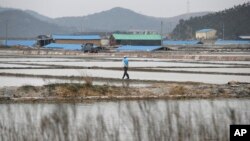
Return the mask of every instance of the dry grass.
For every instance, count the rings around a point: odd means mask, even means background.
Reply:
[[[68,83],[54,84],[46,85],[45,88],[49,90],[50,95],[58,96],[63,97],[74,97],[91,96],[96,96],[107,95],[109,91],[109,86],[105,85],[101,86],[97,86],[93,85],[94,78],[84,73],[80,72],[81,73],[81,77],[79,83]]]
[[[86,83],[81,84],[79,83],[67,83],[63,84],[56,84],[46,85],[44,86],[47,91],[49,91],[50,95],[51,96],[68,97],[74,97],[91,96],[96,96],[111,95],[115,94],[119,92],[119,88],[117,87],[105,85],[100,86],[96,85],[90,85]]]
[[[178,86],[174,86],[170,88],[170,90],[169,94],[172,95],[184,95],[188,93],[188,90],[185,86],[177,85]]]
[[[35,86],[29,85],[25,85],[18,88],[18,89],[22,91],[27,92],[32,91],[37,92],[38,90]]]

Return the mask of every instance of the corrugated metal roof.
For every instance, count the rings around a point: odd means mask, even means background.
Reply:
[[[113,34],[113,37],[117,40],[161,40],[161,36],[157,34]]]
[[[48,48],[58,49],[73,50],[81,50],[82,49],[81,44],[64,44],[53,43],[49,44],[43,47]]]
[[[197,31],[197,33],[206,32],[214,31],[214,29],[204,29]]]
[[[163,45],[194,45],[200,43],[200,41],[196,40],[165,40],[164,42],[163,40]]]
[[[250,44],[250,41],[242,40],[217,40],[215,43],[215,45],[233,45],[246,44]]]
[[[56,40],[60,39],[63,40],[68,40],[66,39],[75,40],[99,40],[102,38],[98,35],[52,35],[52,38]]]
[[[118,48],[117,47],[117,51],[122,51],[120,52],[125,51],[147,51],[148,52],[156,50],[162,48],[161,46],[133,46],[125,45],[127,46],[122,46]]]
[[[36,40],[7,40],[7,46],[23,46],[32,47],[36,44]],[[2,45],[6,45],[6,40],[1,40],[0,43]]]

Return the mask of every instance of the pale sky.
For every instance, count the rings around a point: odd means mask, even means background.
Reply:
[[[108,10],[115,7],[121,7],[126,8],[145,15],[159,17],[169,17],[176,16],[182,14],[187,13],[188,9],[187,3],[189,2],[189,11],[191,12],[214,11],[218,11],[233,7],[235,5],[242,4],[245,2],[249,2],[250,0],[4,0],[0,0],[0,6],[2,7],[15,8],[25,10],[32,10],[37,12],[43,15],[53,18],[57,17],[72,16],[83,16],[103,11]]]

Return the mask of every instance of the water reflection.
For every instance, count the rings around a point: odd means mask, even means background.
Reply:
[[[220,84],[225,84],[230,81],[235,80],[233,81],[246,82],[250,82],[250,76],[233,75],[211,74],[188,73],[171,73],[165,72],[167,73],[161,72],[147,72],[131,71],[129,72],[131,79],[145,80],[149,80],[170,81],[177,81],[184,82],[188,81],[199,82],[207,83]],[[13,73],[24,74],[41,75],[62,76],[90,76],[94,77],[111,78],[116,78],[120,79],[124,71],[114,70],[90,69],[2,69],[4,70],[0,70],[0,73]]]
[[[18,139],[19,140],[94,140],[120,140],[124,141],[131,140],[143,140],[148,141],[157,140],[190,140],[194,141],[207,140],[228,140],[229,124],[248,124],[250,121],[250,113],[248,109],[250,105],[250,100],[235,99],[229,100],[159,100],[137,101],[100,102],[72,104],[0,104],[0,136],[2,140]]]
[[[85,81],[83,80],[64,79],[43,78],[35,77],[24,77],[6,76],[0,76],[0,89],[1,87],[16,86],[21,86],[28,85],[37,86],[41,86],[56,83],[85,83]],[[118,86],[125,86],[129,87],[129,85],[132,87],[147,87],[151,85],[150,83],[146,83],[140,82],[142,83],[135,82],[131,82],[127,84],[119,81],[98,80],[97,80],[93,80],[93,85],[101,85]]]
[[[250,68],[157,68],[155,69],[165,70],[180,71],[189,71],[193,72],[191,71],[200,72],[211,72],[218,73],[216,72],[225,73],[242,73],[249,74],[250,72]]]
[[[132,61],[134,62],[130,62],[130,67],[218,67],[225,66],[223,67],[230,66],[230,65],[212,64],[201,64],[191,63],[173,62],[160,62],[146,61],[148,62]],[[121,67],[122,63],[121,62],[107,61],[94,61],[96,62],[90,61],[84,61],[80,62],[31,62],[35,64],[51,65],[55,65],[72,66],[76,66],[91,67],[95,67],[93,66],[100,67]],[[21,62],[23,63],[30,64],[30,62]]]

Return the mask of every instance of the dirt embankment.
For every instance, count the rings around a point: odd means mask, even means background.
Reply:
[[[239,53],[233,54],[231,54],[227,52],[221,52],[221,54],[217,54],[220,52],[215,52],[216,48],[212,49],[214,51],[212,52],[207,52],[203,47],[202,50],[189,50],[191,51],[186,50],[182,51],[183,50],[175,51],[153,52],[115,52],[109,51],[111,52],[93,53],[86,53],[79,51],[59,50],[37,49],[0,49],[0,54],[5,55],[14,55],[18,56],[35,57],[67,57],[117,57],[121,58],[125,55],[129,57],[146,58],[151,58],[172,59],[192,60],[211,61],[250,61],[250,57],[249,53],[243,54]],[[249,50],[249,47],[242,49],[242,52],[249,52],[244,50],[246,49]]]
[[[123,99],[121,100],[130,99],[171,99],[194,98],[223,98],[234,97],[238,98],[243,97],[250,97],[250,84],[246,84],[235,82],[229,82],[228,84],[220,85],[197,83],[177,83],[173,82],[165,83],[155,83],[148,87],[129,87],[129,81],[126,81],[123,87],[105,85],[99,86],[88,84],[79,84],[75,83],[67,84],[53,84],[41,86],[32,86],[28,85],[20,87],[4,87],[0,89],[0,101],[3,102],[79,102],[87,100],[116,100]]]

